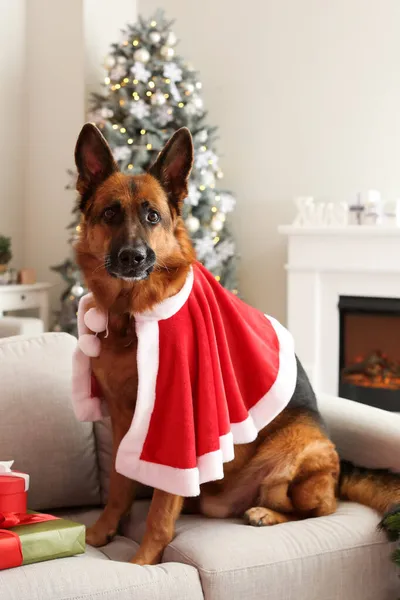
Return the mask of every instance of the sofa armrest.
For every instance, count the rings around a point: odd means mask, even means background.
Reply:
[[[324,394],[318,394],[318,401],[319,409],[328,429],[331,439],[336,445],[341,458],[352,462],[357,465],[372,468],[382,468],[389,469],[395,472],[400,472],[400,415],[382,410],[345,399]]]

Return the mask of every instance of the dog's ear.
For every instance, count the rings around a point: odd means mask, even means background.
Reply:
[[[95,188],[114,172],[118,171],[118,167],[114,159],[108,143],[97,127],[91,123],[87,123],[83,127],[78,138],[75,150],[75,161],[78,172],[77,190],[81,194],[82,198],[81,208],[83,209],[87,199],[93,192]]]
[[[179,213],[181,204],[187,195],[188,191],[188,180],[191,170],[193,162],[193,144],[190,132],[186,127],[184,127],[175,132],[159,155],[156,161],[149,170],[149,173],[159,181],[167,193],[170,202]]]

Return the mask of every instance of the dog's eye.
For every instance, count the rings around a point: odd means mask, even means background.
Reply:
[[[160,216],[156,211],[152,210],[150,210],[147,215],[147,221],[152,224],[155,224],[159,222],[160,220]]]
[[[116,213],[114,209],[109,208],[104,211],[103,215],[106,221],[111,221],[114,217]]]

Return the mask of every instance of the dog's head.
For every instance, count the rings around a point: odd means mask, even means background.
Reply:
[[[124,175],[119,171],[105,138],[94,125],[86,124],[79,135],[75,152],[75,159],[78,172],[77,189],[81,198],[80,207],[83,214],[80,237],[77,246],[77,259],[88,281],[93,273],[132,283],[146,280],[155,271],[177,266],[184,253],[179,235],[183,236],[183,227],[180,215],[182,203],[187,194],[187,183],[193,160],[193,145],[189,130],[183,127],[173,135],[147,174],[135,176]]]

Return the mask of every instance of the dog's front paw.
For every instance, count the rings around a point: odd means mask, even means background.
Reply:
[[[109,526],[105,523],[98,522],[86,529],[86,543],[94,547],[100,547],[105,545],[111,542],[117,531],[110,530]]]
[[[244,513],[244,518],[248,524],[254,527],[272,526],[280,523],[287,522],[288,518],[284,515],[271,510],[264,507],[253,507]]]

